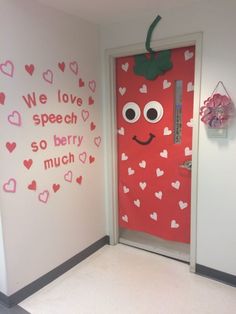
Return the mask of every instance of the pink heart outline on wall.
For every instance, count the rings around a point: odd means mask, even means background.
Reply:
[[[99,147],[101,143],[101,137],[99,136],[94,138],[94,142],[97,147]]]
[[[72,61],[74,62],[70,62],[69,67],[72,72],[76,75],[78,74],[78,65],[77,61]]]
[[[3,190],[8,193],[15,193],[16,191],[16,180],[14,178],[10,178],[3,186]]]
[[[49,191],[48,190],[44,190],[43,192],[38,195],[38,200],[41,202],[46,204],[48,200],[49,196]]]
[[[8,116],[8,122],[13,125],[19,126],[20,127],[22,125],[21,116],[19,112],[18,111],[14,111],[9,115]]]
[[[83,163],[85,163],[87,158],[87,154],[88,153],[84,152],[80,154],[79,155],[79,160]]]
[[[1,92],[0,93],[0,104],[3,105],[5,104],[5,97],[6,99],[5,93]]]
[[[90,90],[94,93],[96,89],[96,84],[95,80],[91,80],[90,82],[89,80],[89,86]]]
[[[82,113],[81,113],[83,121],[86,122],[86,121],[89,117],[89,111],[85,110],[82,110]]]
[[[68,171],[64,176],[64,180],[71,183],[72,181],[72,176],[73,178],[72,171]]]
[[[47,82],[51,84],[53,83],[53,72],[49,69],[44,72],[43,73],[43,79]]]
[[[13,65],[12,61],[8,60],[4,63],[0,64],[0,71],[4,74],[12,78],[14,74],[14,63]]]

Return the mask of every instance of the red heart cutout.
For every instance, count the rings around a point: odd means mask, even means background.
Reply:
[[[89,158],[89,160],[90,164],[94,162],[95,161],[95,157],[94,157],[90,155]]]
[[[79,185],[80,184],[82,183],[82,176],[78,177],[77,176],[76,181]]]
[[[93,131],[96,127],[96,126],[92,121],[90,125],[90,130]]]
[[[60,185],[58,184],[53,184],[52,189],[53,187],[53,191],[56,193],[60,188]]]
[[[84,87],[85,84],[83,80],[80,78],[79,81],[79,87]]]
[[[15,142],[9,143],[11,142],[7,142],[6,145],[6,147],[10,153],[16,148],[16,143]]]
[[[59,68],[63,73],[65,69],[65,63],[63,62],[60,63],[59,61],[58,66]]]
[[[5,101],[5,95],[2,91],[0,94],[0,104],[4,105]]]
[[[30,167],[31,167],[33,162],[32,159],[28,159],[30,160],[24,160],[23,162],[24,166],[28,169],[30,169]]]
[[[34,73],[35,68],[33,64],[29,64],[31,65],[25,65],[25,69],[32,77],[33,71]]]
[[[34,180],[28,185],[28,189],[31,190],[35,191],[36,189],[36,181]]]
[[[90,95],[88,102],[89,105],[93,105],[94,104],[94,100]]]

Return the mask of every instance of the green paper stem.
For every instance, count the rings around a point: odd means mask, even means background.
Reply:
[[[148,31],[145,45],[146,46],[146,50],[151,53],[152,53],[156,52],[152,50],[150,46],[152,34],[154,29],[158,23],[161,19],[161,17],[162,16],[158,15],[150,26]]]

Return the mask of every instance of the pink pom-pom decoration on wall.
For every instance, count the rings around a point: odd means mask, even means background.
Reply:
[[[213,93],[212,94],[208,99],[204,101],[204,105],[200,107],[200,109],[201,121],[206,124],[209,128],[213,128],[217,129],[226,128],[228,125],[230,119],[234,116],[235,112],[234,104],[233,103],[228,93],[225,88],[223,83],[220,81],[217,85]],[[216,91],[220,84],[223,88],[225,92],[226,93],[222,95],[221,93],[216,92]]]

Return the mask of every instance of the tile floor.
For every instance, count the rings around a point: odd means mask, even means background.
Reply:
[[[22,302],[20,306],[32,314],[232,314],[236,313],[236,289],[212,280],[190,273],[186,264],[134,248],[120,244],[115,246],[106,246],[53,282]]]

